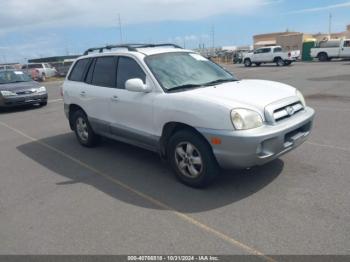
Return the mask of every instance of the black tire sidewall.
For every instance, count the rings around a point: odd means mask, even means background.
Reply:
[[[192,187],[199,188],[205,187],[209,185],[220,173],[220,169],[218,165],[215,157],[210,146],[206,140],[199,135],[192,131],[188,130],[183,130],[178,132],[171,138],[169,142],[167,151],[168,159],[178,179],[183,183]],[[195,146],[199,151],[201,155],[203,164],[203,168],[202,172],[199,176],[195,178],[191,178],[184,176],[178,168],[175,158],[175,150],[177,145],[182,142],[189,142]]]

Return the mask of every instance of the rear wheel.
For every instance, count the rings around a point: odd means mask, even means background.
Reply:
[[[245,67],[251,67],[252,63],[250,59],[245,59],[244,62]]]
[[[91,147],[95,146],[98,141],[98,137],[93,131],[90,125],[87,117],[83,111],[79,110],[74,113],[73,117],[74,129],[77,139],[81,145],[85,146],[86,147]]]
[[[46,80],[46,76],[44,72],[41,77],[41,81],[45,82]]]
[[[287,66],[291,65],[292,62],[290,61],[284,61],[284,65]]]
[[[40,106],[42,106],[42,107],[47,105],[47,101],[43,102],[42,103],[41,101]]]
[[[318,56],[319,61],[324,62],[328,61],[328,57],[327,53],[320,53]]]
[[[168,155],[170,163],[180,181],[189,186],[199,188],[209,185],[220,173],[220,169],[214,156],[211,148],[207,141],[194,132],[189,130],[183,130],[178,132],[170,139],[168,149]]]
[[[261,66],[261,63],[256,63],[254,64],[258,67]]]
[[[279,66],[284,66],[285,64],[282,58],[277,58],[276,61],[276,65]]]

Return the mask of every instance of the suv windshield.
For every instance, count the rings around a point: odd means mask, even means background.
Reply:
[[[231,74],[216,64],[196,53],[190,53],[180,52],[178,53],[167,53],[152,55],[145,58],[146,63],[164,89],[168,91],[193,88],[213,85],[233,81],[237,81]]]
[[[1,72],[0,73],[0,84],[6,84],[20,82],[28,82],[33,80],[21,71],[3,71]]]

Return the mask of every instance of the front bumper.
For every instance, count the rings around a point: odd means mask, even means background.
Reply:
[[[37,94],[19,95],[14,96],[6,97],[4,97],[0,96],[0,107],[13,107],[17,106],[30,105],[43,103],[47,102],[48,98],[48,94],[46,93],[41,93]]]
[[[305,142],[311,131],[315,112],[312,108],[307,107],[304,111],[287,120],[276,125],[267,125],[254,129],[242,131],[216,130],[199,128],[197,130],[210,142],[214,138],[220,138],[221,144],[212,146],[214,154],[220,166],[225,169],[236,168],[248,168],[259,165],[265,164],[273,160],[294,149]]]

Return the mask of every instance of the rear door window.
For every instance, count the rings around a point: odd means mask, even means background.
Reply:
[[[112,87],[113,89],[116,85],[116,77],[117,67],[116,58],[112,56],[108,57],[102,57],[96,58],[96,60],[92,77],[91,84],[99,86],[108,87]]]
[[[86,68],[89,63],[89,59],[82,59],[78,61],[77,62],[72,70],[68,79],[72,81],[83,81],[84,73],[85,75]]]
[[[127,80],[136,78],[140,79],[145,83],[146,79],[146,75],[142,69],[139,65],[134,59],[127,57],[119,57],[118,69],[117,78],[117,88],[121,89],[125,89],[125,84]]]

